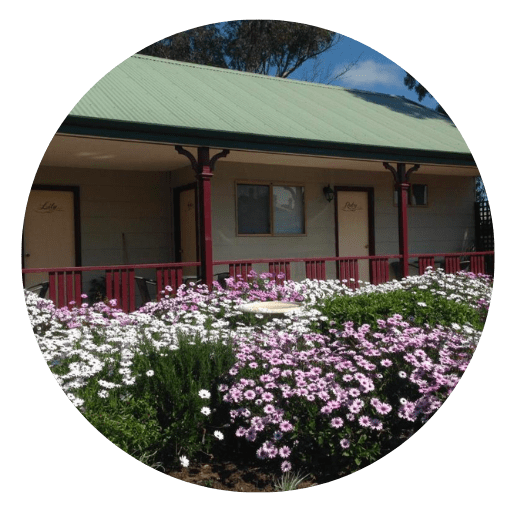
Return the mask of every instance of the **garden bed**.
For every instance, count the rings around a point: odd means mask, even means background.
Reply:
[[[227,279],[227,289],[187,286],[129,315],[117,309],[115,301],[89,305],[84,295],[82,304],[59,309],[27,292],[26,300],[35,335],[45,358],[64,392],[92,425],[123,450],[152,467],[181,480],[213,488],[246,492],[269,492],[279,489],[278,478],[310,474],[299,486],[312,486],[347,475],[377,460],[409,438],[437,411],[463,375],[478,343],[490,301],[492,286],[491,278],[462,272],[455,276],[433,271],[401,281],[355,289],[336,281],[281,282],[269,274],[251,275],[249,282]],[[247,305],[256,302],[297,303],[302,307],[277,316],[243,312]]]

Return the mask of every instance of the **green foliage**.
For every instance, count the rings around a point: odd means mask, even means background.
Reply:
[[[274,485],[275,491],[279,492],[283,492],[287,491],[296,490],[303,481],[310,476],[309,474],[301,475],[300,472],[295,473],[287,472],[282,475],[279,479],[274,479]]]
[[[102,434],[119,447],[131,455],[146,463],[148,458],[152,463],[156,460],[168,463],[176,463],[177,457],[184,454],[197,459],[198,452],[209,453],[214,440],[212,436],[213,430],[220,427],[216,422],[223,408],[217,390],[219,376],[224,375],[235,362],[231,346],[220,343],[202,343],[198,338],[181,336],[177,349],[158,349],[149,341],[141,345],[133,360],[133,372],[138,375],[136,383],[131,389],[131,394],[127,397],[117,390],[109,390],[109,398],[100,398],[97,393],[101,389],[95,381],[86,391],[86,405],[84,415]],[[210,400],[199,397],[199,390],[208,390],[211,394]],[[208,416],[200,412],[203,407],[207,407],[212,411]],[[146,374],[151,371],[155,373],[150,376]]]
[[[114,444],[132,456],[151,466],[157,465],[155,457],[167,436],[167,432],[160,426],[152,397],[148,396],[136,397],[127,395],[122,400],[116,396],[106,399],[99,399],[92,402],[83,413],[86,419],[101,433]]]
[[[340,327],[344,322],[353,321],[355,328],[367,323],[373,328],[377,328],[377,320],[384,320],[395,314],[399,314],[412,325],[423,326],[424,324],[450,326],[454,323],[461,325],[469,324],[474,328],[481,331],[483,329],[484,321],[479,310],[467,304],[448,299],[434,292],[416,288],[408,290],[397,290],[384,293],[372,293],[352,296],[348,295],[336,297],[326,301],[318,307],[329,319],[336,322],[336,326]]]
[[[153,371],[155,375],[137,380],[137,394],[146,394],[152,396],[160,423],[170,439],[169,443],[165,448],[165,458],[174,459],[183,453],[192,458],[199,451],[209,452],[212,444],[212,431],[222,406],[217,390],[219,377],[225,373],[235,363],[231,346],[212,342],[204,343],[198,338],[181,337],[178,346],[175,350],[168,349],[156,349],[150,342],[144,346],[141,354],[135,357],[133,366],[145,375],[147,371]],[[199,396],[199,390],[208,390],[212,395],[208,401]],[[211,408],[211,415],[201,414],[202,407]]]

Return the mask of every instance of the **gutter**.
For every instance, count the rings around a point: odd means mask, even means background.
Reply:
[[[56,133],[83,136],[93,136],[105,138],[165,143],[187,146],[211,147],[223,149],[259,151],[317,156],[347,158],[417,164],[429,164],[477,167],[471,153],[461,153],[364,145],[261,135],[203,129],[148,124],[72,116],[68,115]]]

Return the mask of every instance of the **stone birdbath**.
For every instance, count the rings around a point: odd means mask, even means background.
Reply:
[[[301,304],[292,302],[272,301],[268,301],[264,302],[256,302],[240,305],[238,309],[246,313],[252,313],[272,316],[281,315],[288,312],[297,312],[302,309]]]

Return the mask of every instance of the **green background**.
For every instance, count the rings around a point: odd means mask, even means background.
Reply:
[[[3,354],[2,389],[3,491],[0,498],[12,510],[59,510],[116,509],[123,510],[195,508],[250,509],[288,506],[304,509],[315,507],[367,510],[371,508],[399,510],[498,509],[503,504],[509,478],[509,424],[508,369],[510,358],[510,334],[505,329],[509,320],[505,263],[510,244],[505,235],[506,209],[510,195],[510,171],[505,154],[509,133],[508,58],[507,19],[497,1],[453,5],[446,1],[418,2],[276,2],[260,1],[257,7],[248,7],[240,2],[117,2],[104,0],[75,3],[51,1],[2,7],[2,201],[2,286]],[[390,455],[366,469],[341,481],[289,494],[239,494],[211,490],[180,482],[150,470],[113,447],[80,416],[59,388],[45,364],[32,335],[23,300],[20,271],[20,244],[23,216],[32,179],[47,146],[60,123],[85,91],[120,61],[163,36],[205,23],[242,18],[289,19],[336,30],[376,49],[412,73],[434,94],[456,123],[472,151],[484,179],[491,203],[498,249],[497,278],[490,315],[481,344],[464,378],[441,411],[412,439]]]

